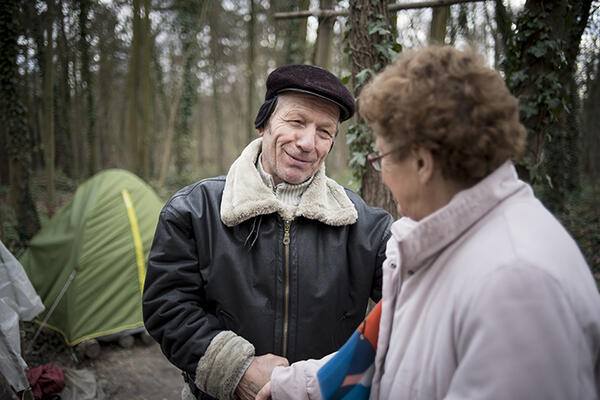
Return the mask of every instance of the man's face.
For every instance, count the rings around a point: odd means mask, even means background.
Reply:
[[[298,93],[286,93],[279,96],[276,108],[268,122],[258,129],[259,135],[263,137],[262,146],[262,165],[266,172],[272,175],[275,185],[284,182],[291,184],[299,184],[306,181],[315,174],[324,161],[334,141],[339,117],[339,107],[331,102],[311,95]]]

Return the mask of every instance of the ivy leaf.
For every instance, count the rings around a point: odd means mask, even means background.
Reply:
[[[538,110],[535,106],[530,103],[521,103],[520,106],[520,110],[524,117],[525,118],[529,118],[533,116],[538,114]]]
[[[373,71],[371,69],[367,68],[359,72],[356,76],[357,82],[358,80],[358,86],[360,86],[364,84],[369,78],[370,75],[374,75]]]
[[[548,97],[545,102],[547,106],[551,109],[554,109],[560,105],[560,100],[554,97]]]
[[[518,70],[520,71],[516,71],[511,74],[509,79],[510,81],[510,86],[515,87],[526,80],[527,76],[524,70]]]
[[[366,158],[364,154],[360,152],[353,152],[350,161],[350,165],[364,167],[366,163]]]
[[[341,80],[345,85],[349,83],[351,78],[351,75],[347,75],[343,77],[342,78]]]
[[[346,134],[346,143],[349,145],[353,143],[357,138],[358,140],[358,133],[356,128],[355,125],[352,125],[348,130]]]
[[[386,29],[381,21],[380,21],[371,26],[368,32],[368,36],[372,35],[376,33],[383,36],[387,35],[392,33],[387,29]]]
[[[541,43],[538,43],[538,44],[530,48],[529,51],[532,54],[536,57],[538,58],[542,58],[546,53],[547,52],[547,48]]]
[[[375,44],[374,47],[382,54],[389,59],[390,58],[389,47],[385,46],[381,44]]]

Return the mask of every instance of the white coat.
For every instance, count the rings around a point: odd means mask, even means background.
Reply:
[[[534,196],[530,186],[519,180],[511,162],[507,162],[478,184],[457,194],[449,204],[417,223],[404,218],[393,223],[384,266],[382,313],[371,395],[371,399],[597,399],[600,382],[600,295],[586,263],[574,241],[560,224]],[[273,370],[271,385],[273,399],[321,398],[315,373],[324,360],[309,360]]]

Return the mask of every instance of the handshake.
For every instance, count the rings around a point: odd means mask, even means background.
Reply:
[[[270,384],[269,383],[272,371],[276,367],[281,366],[285,367],[289,365],[288,359],[271,354],[264,355],[255,357],[240,380],[235,392],[238,398],[242,400],[251,400],[255,399],[262,400],[266,400],[271,398]]]

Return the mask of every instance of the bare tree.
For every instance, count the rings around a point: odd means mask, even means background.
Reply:
[[[18,222],[17,229],[20,240],[26,244],[40,228],[39,218],[31,195],[30,184],[32,143],[30,133],[27,127],[24,107],[19,96],[19,77],[17,68],[18,40],[19,32],[18,20],[20,0],[5,0],[0,3],[0,117],[8,135],[7,150],[9,165],[10,200]]]
[[[98,139],[96,133],[96,115],[91,68],[90,63],[91,57],[90,53],[89,22],[90,3],[89,0],[79,0],[79,26],[80,32],[79,45],[81,61],[81,75],[83,87],[83,91],[85,95],[85,104],[86,110],[85,114],[86,120],[85,128],[86,132],[88,152],[88,161],[87,170],[89,175],[93,175],[98,171],[99,165],[99,152]]]
[[[253,116],[256,111],[255,107],[255,98],[256,64],[256,5],[255,0],[249,0],[249,10],[250,12],[247,29],[248,43],[247,79],[247,111],[246,115],[247,137],[248,142],[252,140],[256,137],[256,133],[253,122]]]
[[[436,7],[432,9],[432,21],[431,21],[429,38],[431,43],[444,44],[445,40],[448,20],[450,16],[450,9],[449,5],[444,7]]]
[[[284,22],[283,29],[279,29],[279,34],[282,35],[283,45],[283,49],[282,58],[279,64],[300,64],[304,63],[306,56],[307,19],[303,18]],[[279,3],[284,3],[279,6],[279,10],[308,10],[310,4],[310,0],[302,0],[298,1],[288,0],[280,0]]]
[[[220,21],[221,8],[220,4],[213,4],[210,9],[209,25],[210,27],[210,70],[212,82],[212,91],[215,120],[216,125],[214,134],[217,142],[218,165],[220,173],[224,173],[227,169],[225,157],[225,132],[223,124],[223,115],[221,97],[221,90],[220,86],[221,80],[219,62],[219,54],[221,54],[219,41],[220,35]]]
[[[46,173],[46,187],[47,191],[46,202],[48,215],[52,216],[55,210],[54,195],[55,190],[54,179],[55,148],[54,127],[54,64],[53,60],[54,54],[53,34],[54,16],[54,0],[47,0],[46,25],[46,31],[45,64],[43,82],[43,110],[42,139],[44,146],[44,157]]]
[[[331,53],[333,30],[335,21],[335,17],[329,16],[325,16],[323,17],[319,17],[319,22],[317,30],[317,37],[313,53],[312,64],[320,66],[326,69],[329,69],[331,65]],[[320,9],[322,10],[333,9],[335,2],[334,0],[320,0]]]

